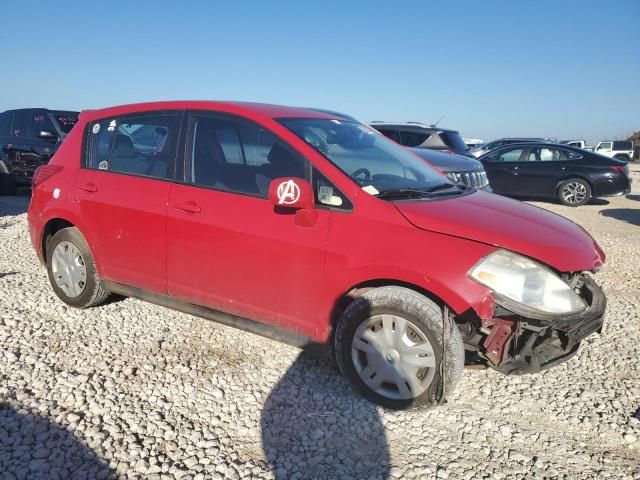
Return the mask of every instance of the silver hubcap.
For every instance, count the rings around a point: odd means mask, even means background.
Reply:
[[[581,203],[586,198],[587,194],[587,190],[585,185],[579,182],[571,182],[564,186],[561,193],[563,198],[567,203],[574,204]]]
[[[436,360],[432,346],[426,336],[411,322],[399,316],[383,314],[373,316],[363,322],[356,330],[352,344],[352,359],[357,372],[365,384],[376,393],[391,399],[412,399],[424,393],[430,385],[435,373]]]
[[[86,285],[86,279],[87,275],[85,262],[78,248],[72,243],[67,241],[63,241],[56,246],[53,253],[51,266],[55,283],[68,297],[73,298],[77,297],[83,292]]]

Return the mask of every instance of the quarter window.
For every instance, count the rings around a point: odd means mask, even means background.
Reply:
[[[429,139],[430,135],[424,133],[405,131],[400,132],[401,138],[401,144],[408,147],[416,147],[421,145]]]
[[[334,186],[332,182],[318,170],[314,167],[313,172],[313,185],[315,193],[316,205],[343,210],[351,210],[353,207],[348,198]]]
[[[179,127],[179,115],[175,113],[153,113],[153,114],[111,118],[92,123],[89,128],[88,154],[84,164],[89,168],[93,168],[102,170],[158,178],[173,178],[172,169]]]
[[[190,127],[192,138],[187,176],[189,182],[199,186],[209,187],[219,190],[266,197],[271,180],[281,177],[295,177],[308,179],[309,163],[270,132],[256,124],[250,122],[208,115],[195,115],[191,118]]]

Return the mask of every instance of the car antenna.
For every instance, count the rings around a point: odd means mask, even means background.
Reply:
[[[442,115],[439,120],[435,122],[435,123],[431,125],[432,128],[436,128],[439,123],[444,119],[446,115]]]

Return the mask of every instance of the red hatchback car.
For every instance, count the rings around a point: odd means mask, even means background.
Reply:
[[[589,275],[604,263],[604,253],[585,230],[562,217],[524,203],[454,184],[419,158],[365,125],[323,112],[270,105],[225,102],[181,101],[129,105],[85,112],[49,164],[36,171],[28,216],[31,240],[59,299],[81,309],[103,303],[111,292],[139,298],[298,345],[329,344],[343,373],[355,388],[374,401],[391,408],[437,403],[453,390],[463,371],[466,350],[502,373],[534,373],[568,359],[587,335],[602,329],[606,297]]]

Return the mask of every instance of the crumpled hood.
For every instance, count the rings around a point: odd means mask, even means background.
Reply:
[[[599,267],[605,260],[605,255],[595,241],[583,228],[563,217],[525,203],[497,195],[478,191],[469,195],[433,201],[394,202],[395,206],[409,222],[421,229],[468,239],[492,245],[519,253],[535,259],[563,272],[570,272],[590,270]]]

